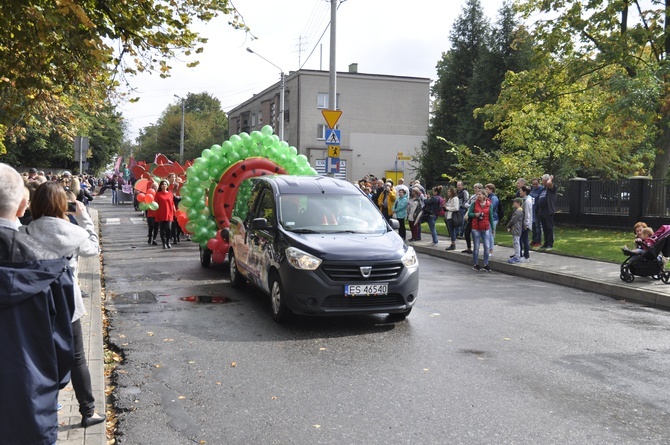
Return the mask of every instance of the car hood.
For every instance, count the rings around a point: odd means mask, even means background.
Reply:
[[[407,246],[397,233],[390,231],[383,234],[298,234],[286,233],[289,244],[314,255],[324,260],[350,260],[354,257],[358,260],[387,260],[400,259],[407,250]]]

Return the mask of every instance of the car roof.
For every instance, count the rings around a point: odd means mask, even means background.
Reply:
[[[259,179],[273,183],[275,191],[280,194],[320,194],[324,193],[329,194],[354,194],[361,193],[357,187],[346,180],[322,176],[304,176],[282,175],[272,175],[259,177]]]

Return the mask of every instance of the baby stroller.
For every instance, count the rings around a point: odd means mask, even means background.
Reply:
[[[621,265],[620,279],[630,283],[634,281],[635,276],[650,277],[655,280],[661,280],[667,284],[670,280],[670,271],[665,271],[665,265],[670,254],[670,242],[667,241],[670,236],[670,225],[664,225],[650,237],[655,240],[654,244],[647,249],[644,253],[639,254],[623,248],[624,254],[628,256]]]

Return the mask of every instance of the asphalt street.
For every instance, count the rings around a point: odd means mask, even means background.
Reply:
[[[167,250],[147,244],[141,214],[128,206],[111,206],[100,200],[99,205],[111,343],[123,352],[124,360],[115,373],[113,403],[119,417],[117,442],[129,444],[261,444],[403,444],[578,443],[601,444],[670,443],[670,397],[665,389],[669,386],[670,313],[584,291],[505,274],[474,272],[468,265],[421,254],[421,291],[416,307],[406,321],[396,323],[383,316],[331,318],[301,318],[284,327],[271,321],[268,298],[250,287],[237,291],[229,288],[226,271],[219,264],[206,269],[199,265],[197,245],[185,242]]]

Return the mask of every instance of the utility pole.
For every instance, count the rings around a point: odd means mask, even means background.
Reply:
[[[175,94],[174,97],[175,97],[181,100],[181,106],[182,110],[181,121],[180,144],[180,164],[183,165],[184,159],[184,129],[185,107],[185,103],[184,98],[181,97]]]
[[[330,35],[330,55],[329,78],[329,110],[337,110],[336,95],[336,22],[337,0],[331,0],[331,12]]]

